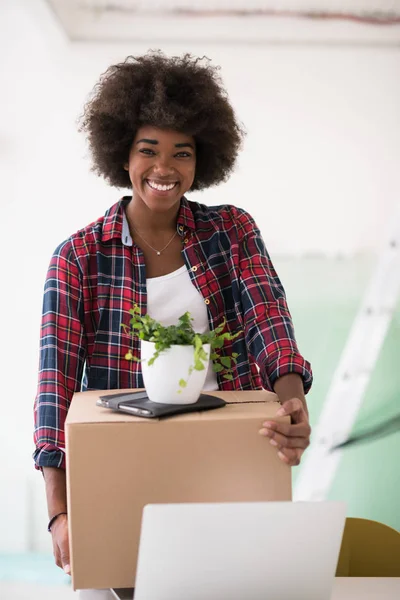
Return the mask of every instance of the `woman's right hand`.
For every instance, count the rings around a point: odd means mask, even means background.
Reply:
[[[68,516],[63,514],[56,519],[51,527],[51,532],[53,544],[53,553],[57,566],[63,569],[66,574],[71,575],[69,545],[68,522]]]

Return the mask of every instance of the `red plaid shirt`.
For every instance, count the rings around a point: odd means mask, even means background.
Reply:
[[[99,390],[143,387],[140,363],[129,362],[124,357],[129,348],[139,357],[140,342],[123,333],[121,323],[129,324],[129,311],[135,303],[146,313],[146,278],[144,258],[140,249],[130,241],[130,234],[123,236],[124,210],[131,197],[125,197],[109,209],[103,217],[73,235],[56,249],[50,263],[45,285],[41,331],[39,377],[35,408],[34,457],[37,468],[48,466],[65,468],[65,420],[74,391]],[[288,373],[299,373],[302,377],[306,393],[312,384],[311,366],[299,353],[283,288],[271,262],[260,233],[252,217],[242,209],[227,205],[210,207],[182,198],[176,228],[183,241],[183,256],[193,284],[203,297],[208,309],[210,329],[214,329],[226,317],[228,330],[233,333],[242,330],[242,335],[225,344],[222,353],[228,355],[236,351],[239,355],[232,381],[223,380],[217,373],[219,390],[272,389],[276,379]]]

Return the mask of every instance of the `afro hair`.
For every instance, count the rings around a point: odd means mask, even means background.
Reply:
[[[131,188],[128,172],[122,166],[127,162],[132,143],[138,129],[145,125],[174,130],[193,136],[196,144],[196,172],[191,191],[203,189],[227,180],[234,168],[244,132],[236,117],[218,73],[219,68],[212,66],[208,57],[196,58],[189,54],[179,57],[167,57],[160,51],[151,51],[141,57],[128,56],[124,62],[109,67],[95,86],[80,119],[80,130],[86,133],[92,158],[93,171],[107,180],[110,185],[120,188]]]

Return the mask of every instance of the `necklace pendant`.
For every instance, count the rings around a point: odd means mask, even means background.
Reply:
[[[157,251],[157,255],[160,256],[161,252],[159,251]]]

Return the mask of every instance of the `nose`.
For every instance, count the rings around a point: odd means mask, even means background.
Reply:
[[[170,162],[170,161],[169,157],[164,157],[160,155],[156,159],[154,166],[154,173],[159,175],[162,176],[168,176],[172,174],[174,170]]]

